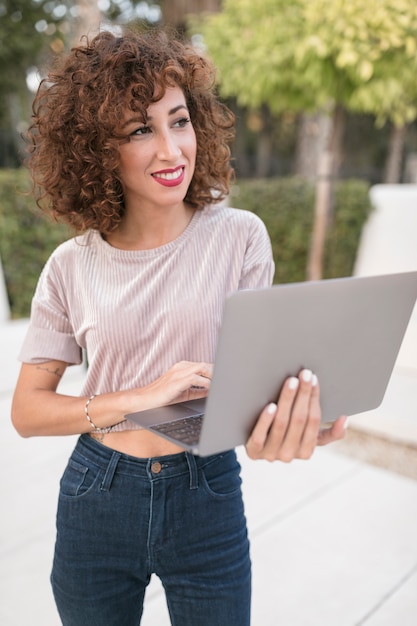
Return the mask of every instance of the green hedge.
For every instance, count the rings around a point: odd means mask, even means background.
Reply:
[[[48,256],[57,245],[72,235],[66,227],[52,222],[39,213],[29,192],[30,185],[27,170],[0,170],[0,252],[13,318],[29,316],[30,304],[39,274]],[[254,211],[265,223],[271,237],[276,265],[275,283],[305,281],[307,260],[314,214],[314,187],[304,180],[292,177],[286,178],[259,180],[238,180],[232,190],[230,204],[237,207]],[[352,180],[337,183],[335,190],[335,207],[326,247],[324,277],[346,276],[351,274],[362,227],[371,209],[368,194],[368,184],[362,181]]]
[[[57,224],[47,219],[37,208],[30,191],[31,186],[28,173],[24,168],[11,170],[0,170],[0,255],[10,304],[11,312],[13,318],[27,317],[30,312],[30,305],[38,277],[49,255],[58,244],[69,237],[69,232],[66,226]]]
[[[259,215],[266,225],[271,238],[276,267],[274,283],[296,282],[306,280],[306,270],[314,217],[315,192],[314,185],[301,178],[289,177],[259,180],[238,180],[232,190],[230,204],[237,207],[250,210]],[[334,191],[334,206],[327,237],[323,273],[323,278],[332,278],[352,275],[362,228],[371,210],[369,195],[369,183],[359,180],[337,181]]]

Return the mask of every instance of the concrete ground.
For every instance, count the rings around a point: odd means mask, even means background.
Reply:
[[[252,626],[414,626],[417,622],[417,480],[393,462],[394,456],[404,457],[404,446],[408,445],[410,458],[415,462],[417,454],[414,438],[417,382],[414,369],[395,371],[382,407],[377,413],[353,417],[347,442],[318,450],[310,461],[286,464],[249,461],[239,448],[243,470],[244,492],[252,549],[254,582]],[[0,399],[1,484],[0,561],[0,625],[5,626],[60,626],[49,584],[49,576],[54,540],[54,519],[59,479],[75,441],[73,437],[20,439],[10,424],[11,395],[18,369],[16,355],[26,328],[26,321],[0,324],[1,366]],[[142,626],[168,626],[169,622],[162,589],[156,578],[148,589]],[[83,368],[72,368],[59,390],[65,393],[79,393]],[[370,459],[363,442],[354,439],[361,434],[369,444],[378,436],[384,441],[383,459]]]

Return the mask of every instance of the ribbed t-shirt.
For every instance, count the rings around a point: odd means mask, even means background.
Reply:
[[[274,267],[269,237],[262,221],[253,213],[216,204],[197,211],[183,233],[173,241],[154,249],[144,250],[123,250],[111,246],[94,230],[64,242],[51,255],[42,272],[33,298],[29,328],[19,355],[21,361],[34,364],[54,360],[60,360],[70,364],[81,364],[84,350],[88,363],[82,396],[142,387],[152,382],[180,360],[214,362],[225,297],[236,290],[269,286],[272,282]],[[115,426],[114,430],[136,429],[135,423],[125,421]]]

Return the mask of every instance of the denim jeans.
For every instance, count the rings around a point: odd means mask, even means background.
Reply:
[[[56,604],[64,626],[139,626],[142,614],[144,595],[152,573],[158,576],[164,586],[171,623],[176,626],[247,626],[250,622],[251,571],[248,539],[241,492],[240,468],[234,451],[208,457],[199,457],[184,453],[143,460],[115,451],[82,434],[62,476],[57,517],[57,535],[53,568],[51,578]]]

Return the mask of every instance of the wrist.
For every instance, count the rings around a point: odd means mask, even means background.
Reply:
[[[111,432],[113,426],[125,420],[124,414],[128,412],[120,408],[120,392],[112,392],[103,394],[96,393],[91,395],[85,399],[84,412],[87,424],[90,428],[90,432],[98,434],[105,434]]]
[[[85,414],[88,421],[91,427],[93,433],[100,434],[108,434],[111,430],[112,426],[108,426],[103,428],[96,425],[93,421],[90,414],[90,403],[100,394],[92,394],[87,400],[84,409]]]

